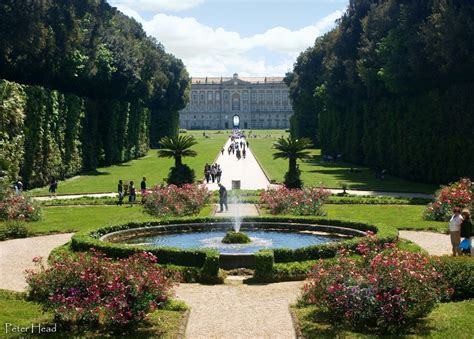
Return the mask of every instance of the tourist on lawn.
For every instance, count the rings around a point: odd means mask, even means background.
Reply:
[[[474,240],[473,225],[470,217],[470,213],[469,209],[463,209],[461,213],[462,217],[463,217],[463,221],[460,228],[460,236],[466,240],[470,241],[470,252],[471,256],[474,256],[474,243],[473,245]]]
[[[117,188],[118,194],[118,200],[117,205],[118,205],[122,206],[123,204],[124,195],[123,184],[122,180],[119,180]]]
[[[56,197],[56,191],[58,186],[58,182],[55,178],[54,175],[51,179],[50,183],[49,192],[52,194],[50,195]]]
[[[146,194],[146,177],[143,177],[143,178],[140,185],[142,199],[141,202],[143,205],[144,201],[144,197]]]
[[[463,219],[461,215],[461,209],[458,207],[454,207],[453,212],[453,214],[449,222],[450,240],[451,238],[452,250],[453,256],[459,256],[461,253],[459,245],[460,245],[460,237],[461,225],[463,221]]]
[[[136,199],[136,190],[133,181],[130,181],[129,188],[129,199],[130,207],[133,207],[134,203]]]
[[[228,211],[227,198],[227,191],[225,187],[220,183],[218,184],[219,188],[219,195],[220,211],[218,212],[222,212],[224,211],[224,207],[225,205],[225,210]]]

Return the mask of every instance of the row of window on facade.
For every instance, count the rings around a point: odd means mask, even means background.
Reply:
[[[219,120],[219,117],[214,115],[197,115],[183,114],[179,116],[181,120],[202,119],[207,119],[212,121]],[[280,115],[281,114],[268,114],[266,115],[262,114],[260,115],[259,116],[260,120],[264,121],[264,118],[267,118],[267,120],[278,119],[280,119]],[[283,119],[289,120],[290,115],[287,115],[282,114],[281,117]],[[247,115],[241,115],[240,118],[242,119],[246,119],[251,118]],[[253,118],[255,119],[251,119],[252,121],[257,119]]]
[[[247,111],[250,109],[255,112],[266,111],[288,111],[291,109],[288,102],[281,103],[277,102],[278,103],[256,104],[248,105],[248,102],[241,105],[239,101],[233,101],[231,106],[229,103],[221,105],[222,104],[208,104],[207,106],[204,104],[192,104],[187,106],[184,110],[190,112],[195,111],[204,112],[208,112],[229,111],[232,107],[232,111],[241,111],[239,110]]]
[[[259,91],[258,93],[260,102],[265,100],[265,94],[266,92],[267,101],[273,101],[273,97],[274,98],[279,101],[280,95],[284,101],[288,100],[288,91]],[[215,97],[215,101],[220,101],[221,95],[219,91],[213,92],[215,91],[207,91],[207,101],[213,101]],[[192,91],[191,96],[191,101],[198,101],[198,95],[197,91]],[[199,101],[205,101],[206,95],[204,91],[199,91]],[[251,95],[251,101],[257,101],[257,92],[252,90]],[[223,97],[225,101],[228,101],[230,95],[229,91],[223,91]],[[249,96],[248,91],[243,91],[242,96],[243,100],[248,100]],[[240,100],[240,93],[235,93],[232,95],[233,99],[238,96]]]

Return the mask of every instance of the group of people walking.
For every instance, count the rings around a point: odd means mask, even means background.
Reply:
[[[119,180],[117,188],[118,194],[118,198],[117,205],[123,205],[123,201],[126,194],[127,195],[129,196],[128,201],[130,205],[130,207],[134,207],[133,206],[136,201],[136,195],[137,195],[135,186],[134,181],[130,181],[127,185],[124,185],[122,180]],[[143,177],[141,182],[140,184],[140,188],[142,199],[141,203],[143,204],[144,203],[144,199],[146,195],[147,189],[146,181],[146,177]]]
[[[453,256],[457,256],[461,255],[463,250],[470,251],[471,256],[474,256],[474,233],[473,233],[471,217],[469,209],[462,209],[462,211],[460,207],[454,207],[452,216],[449,222],[449,228],[450,236],[452,247],[452,252]],[[465,238],[463,239],[461,243],[461,238]]]
[[[204,174],[206,182],[208,184],[211,180],[214,184],[217,180],[217,183],[220,183],[222,174],[222,170],[219,164],[217,164],[209,165],[207,162],[204,168]]]

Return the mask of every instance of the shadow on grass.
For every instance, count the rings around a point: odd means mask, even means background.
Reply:
[[[373,330],[367,329],[359,329],[355,330],[346,325],[342,324],[332,316],[319,310],[314,307],[302,307],[304,308],[292,307],[299,321],[299,325],[302,333],[305,338],[337,338],[352,337],[377,338],[381,336],[381,334]],[[397,338],[410,336],[414,335],[419,336],[428,336],[432,334],[436,331],[435,327],[431,326],[426,319],[421,319],[413,326],[405,326],[405,330],[398,332],[395,334],[382,334],[384,338]]]
[[[82,176],[99,176],[108,175],[112,174],[109,172],[105,172],[96,170],[93,170],[79,174]]]

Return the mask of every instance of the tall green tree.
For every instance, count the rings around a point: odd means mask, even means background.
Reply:
[[[276,159],[280,158],[289,160],[289,164],[288,171],[285,175],[285,185],[289,188],[302,188],[302,183],[300,177],[300,172],[297,165],[297,160],[305,159],[310,157],[310,153],[309,149],[313,146],[311,140],[307,138],[298,139],[291,136],[287,138],[280,137],[273,145],[273,148],[278,151],[273,154],[273,158]]]

